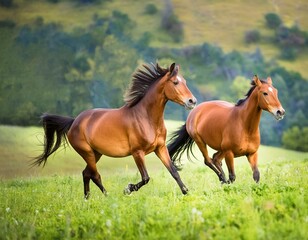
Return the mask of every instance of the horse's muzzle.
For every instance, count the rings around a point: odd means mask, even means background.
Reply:
[[[275,115],[276,120],[278,120],[278,121],[283,119],[285,115],[285,111],[282,107],[281,109],[279,109],[274,112],[274,117]]]
[[[191,98],[190,98],[185,101],[185,108],[189,110],[193,109],[196,105],[197,103],[197,101],[195,97]]]

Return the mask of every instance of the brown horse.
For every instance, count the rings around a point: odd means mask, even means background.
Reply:
[[[218,176],[220,181],[224,183],[227,182],[222,167],[222,160],[224,157],[229,173],[229,179],[228,183],[235,181],[234,162],[234,157],[246,156],[249,162],[253,172],[253,179],[258,183],[260,176],[257,164],[258,160],[257,153],[260,143],[260,137],[259,126],[262,110],[272,113],[277,120],[281,120],[284,117],[285,111],[282,107],[278,98],[277,90],[273,87],[271,78],[267,78],[267,81],[260,80],[256,75],[252,81],[250,90],[246,93],[246,98],[239,100],[236,105],[223,101],[214,101],[204,102],[191,111],[185,124],[176,132],[175,132],[168,145],[168,149],[173,163],[180,159],[185,150],[189,150],[192,154],[192,146],[195,141],[203,155],[205,164],[213,170]],[[208,154],[207,145],[217,151],[211,159]]]
[[[48,157],[57,150],[67,137],[70,144],[86,162],[86,167],[83,171],[84,193],[86,199],[89,195],[90,191],[89,183],[91,179],[100,189],[106,195],[106,190],[102,184],[100,174],[98,173],[96,165],[102,155],[106,155],[112,157],[123,157],[132,155],[140,172],[142,179],[138,184],[129,184],[124,192],[129,194],[133,191],[137,191],[144,185],[148,183],[149,177],[145,165],[145,155],[154,151],[171,174],[178,184],[183,194],[186,194],[188,190],[182,182],[176,169],[171,162],[165,142],[166,140],[166,129],[164,123],[163,114],[166,103],[170,100],[184,106],[188,109],[194,108],[196,104],[196,100],[186,85],[186,81],[178,72],[180,67],[174,63],[169,68],[165,69],[156,64],[147,65],[143,65],[144,69],[138,69],[133,76],[132,81],[124,97],[125,105],[118,109],[94,109],[85,111],[81,113],[75,119],[67,117],[45,114],[42,118],[45,134],[44,152],[35,160],[34,165],[45,165]]]

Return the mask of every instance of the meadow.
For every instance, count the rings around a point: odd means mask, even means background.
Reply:
[[[1,178],[0,182],[2,193],[0,197],[0,239],[308,239],[308,179],[307,175],[308,165],[308,154],[261,145],[259,152],[261,180],[259,184],[254,183],[248,161],[243,158],[236,159],[235,166],[237,178],[233,185],[221,185],[213,172],[202,164],[199,152],[195,149],[198,159],[193,162],[184,161],[185,165],[180,174],[183,181],[190,190],[189,195],[183,196],[175,181],[154,155],[149,155],[147,159],[148,170],[151,178],[150,182],[138,191],[128,196],[123,194],[123,189],[130,182],[136,182],[140,180],[138,171],[130,157],[122,159],[103,158],[98,165],[105,186],[109,194],[105,197],[95,185],[91,183],[91,197],[84,201],[81,172],[84,167],[83,160],[69,148],[58,153],[48,161],[44,169],[27,167],[32,156],[38,155],[41,148],[38,144],[42,136],[42,129],[34,127],[27,128],[0,126],[0,142],[1,150],[0,160]],[[175,129],[181,122],[167,121],[168,130]]]

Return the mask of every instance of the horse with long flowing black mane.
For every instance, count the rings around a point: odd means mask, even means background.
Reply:
[[[145,155],[154,151],[171,174],[178,184],[183,194],[187,194],[188,190],[182,181],[176,169],[171,162],[166,145],[166,129],[164,123],[163,113],[167,101],[170,100],[184,106],[188,109],[194,108],[196,104],[196,99],[189,90],[186,84],[186,80],[179,73],[179,66],[174,63],[168,68],[162,68],[157,64],[143,65],[144,69],[138,69],[134,74],[129,87],[124,97],[125,105],[118,109],[94,109],[85,111],[81,113],[75,118],[46,114],[42,115],[42,119],[45,135],[44,152],[35,159],[34,165],[45,165],[48,157],[56,151],[67,138],[70,144],[86,162],[86,167],[83,171],[84,193],[86,199],[89,195],[90,191],[90,179],[94,182],[105,195],[107,191],[102,184],[100,175],[96,165],[103,154],[112,157],[123,157],[132,155],[140,172],[142,180],[136,184],[129,184],[124,192],[129,194],[133,191],[137,191],[144,185],[148,183],[149,178],[145,164]]]
[[[189,152],[193,154],[192,147],[195,141],[201,152],[204,158],[204,163],[214,171],[218,176],[220,181],[224,183],[229,183],[235,181],[234,160],[235,157],[246,156],[249,162],[253,172],[253,178],[257,183],[261,177],[258,168],[258,160],[257,153],[260,143],[260,137],[259,126],[262,110],[270,112],[277,120],[281,120],[284,116],[285,112],[280,103],[277,90],[273,87],[271,78],[269,76],[266,81],[261,80],[256,76],[254,76],[251,86],[244,99],[239,100],[236,105],[223,101],[213,101],[203,102],[191,111],[184,125],[177,131],[173,135],[168,144],[168,150],[173,163],[180,160],[182,155],[186,150],[189,158]],[[222,160],[224,157],[229,173],[229,179],[227,182],[222,166]],[[207,145],[217,151],[211,159],[208,154]]]

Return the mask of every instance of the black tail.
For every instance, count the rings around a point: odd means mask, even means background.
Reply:
[[[192,148],[194,141],[190,136],[187,131],[186,128],[186,124],[184,124],[180,129],[173,133],[171,138],[168,142],[168,146],[167,146],[171,160],[176,167],[178,167],[178,165],[181,165],[181,157],[186,150],[188,150],[187,152],[187,156],[190,161],[191,159],[189,153],[189,152],[195,157],[193,153]],[[178,163],[180,164],[176,164],[176,162]]]
[[[45,134],[44,145],[44,150],[42,154],[34,159],[34,162],[31,164],[40,166],[42,163],[44,167],[45,165],[48,157],[52,154],[60,147],[62,142],[67,142],[66,135],[66,134],[70,128],[74,120],[73,118],[68,117],[64,117],[55,115],[43,114],[41,117]]]

